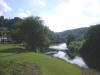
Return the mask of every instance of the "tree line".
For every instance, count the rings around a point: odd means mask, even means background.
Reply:
[[[12,42],[15,43],[23,43],[26,47],[28,50],[32,50],[34,51],[38,50],[43,51],[47,49],[49,45],[53,42],[55,42],[59,39],[60,39],[59,35],[52,31],[45,25],[44,24],[40,17],[33,16],[29,17],[23,19],[18,17],[14,17],[13,19],[4,18],[4,16],[0,16],[0,28],[7,28],[7,31],[8,29],[10,35],[12,39]],[[1,30],[2,31],[5,29]]]

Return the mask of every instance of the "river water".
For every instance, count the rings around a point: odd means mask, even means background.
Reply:
[[[45,54],[49,54],[55,57],[61,58],[62,59],[72,64],[75,64],[79,66],[80,67],[84,68],[88,68],[88,66],[87,66],[82,58],[83,57],[77,56],[73,59],[70,59],[70,58],[67,53],[67,51],[66,53],[67,47],[65,43],[61,43],[63,44],[53,45],[55,46],[50,46],[49,49],[52,49],[50,51],[45,53]]]

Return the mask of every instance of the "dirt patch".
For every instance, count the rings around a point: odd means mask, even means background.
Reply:
[[[32,69],[26,70],[28,71],[24,74],[26,75],[41,75],[39,66],[36,65],[31,68]]]
[[[100,75],[100,72],[98,72],[94,70],[86,69],[81,69],[83,70],[82,75]]]
[[[35,64],[33,66],[33,64],[28,62],[24,62],[24,64],[19,64],[20,66],[20,70],[24,69],[23,70],[22,73],[23,71],[23,75],[41,75],[40,71],[40,67],[39,66]],[[21,72],[20,71],[20,73],[21,73]]]
[[[6,67],[2,67],[2,64],[0,64],[0,75],[41,75],[40,71],[40,67],[37,65],[33,63],[25,62],[16,61],[12,62],[6,63],[7,64]]]

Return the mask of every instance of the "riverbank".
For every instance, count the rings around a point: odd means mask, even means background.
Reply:
[[[75,56],[75,58],[74,59],[70,59],[70,58],[66,51],[67,50],[66,46],[67,48],[66,44],[62,43],[63,44],[54,45],[48,48],[51,48],[52,51],[48,52],[46,52],[46,54],[58,59],[62,60],[70,64],[72,64],[80,68],[81,70],[82,68],[82,75],[100,75],[100,72],[97,71],[93,69],[88,68],[88,67],[80,56]],[[58,50],[57,51],[57,49],[58,49]]]
[[[31,52],[30,51],[26,51],[24,52],[23,52],[19,54],[13,56],[9,56],[4,58],[0,58],[0,75],[15,75],[13,74],[20,75],[29,75],[29,74],[26,74],[29,73],[34,73],[35,70],[38,70],[38,74],[39,73],[42,75],[82,75],[82,70],[78,67],[74,65],[68,63],[62,60],[60,60],[56,58],[51,57],[43,54]],[[0,51],[3,51],[2,53],[4,52],[5,53],[13,53],[10,51],[13,51],[14,47],[12,45],[8,45],[8,46],[3,45],[1,46],[0,47]],[[17,51],[18,51],[22,50],[20,46],[19,50],[18,48]],[[5,52],[4,51],[3,50],[9,50]],[[16,47],[18,46],[17,44]],[[7,49],[9,48],[10,50]],[[34,74],[30,74],[31,75],[32,75]]]
[[[96,71],[98,70],[91,69],[84,67],[86,68],[82,67],[77,66],[79,65],[72,64],[68,62],[63,59],[56,57],[55,57],[51,55],[45,54],[52,57],[63,61],[70,64],[80,68],[82,71],[82,75],[100,75],[100,72]]]

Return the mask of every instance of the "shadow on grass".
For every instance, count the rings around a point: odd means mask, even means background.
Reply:
[[[10,49],[6,49],[0,50],[0,53],[17,53],[15,54],[20,53],[25,52],[23,53],[30,52],[35,52],[33,51],[21,48],[8,48]]]
[[[20,48],[8,48],[10,49],[5,49],[0,51],[0,53],[14,53],[24,51]]]
[[[0,55],[0,58],[3,57],[13,56],[21,53],[27,53],[25,52],[29,53],[27,52],[32,52],[34,51],[29,51],[22,48],[11,48],[7,49],[2,49],[4,50],[0,51],[0,54],[4,53],[2,54],[5,54],[5,55]],[[6,54],[7,53],[11,53],[10,54]]]

